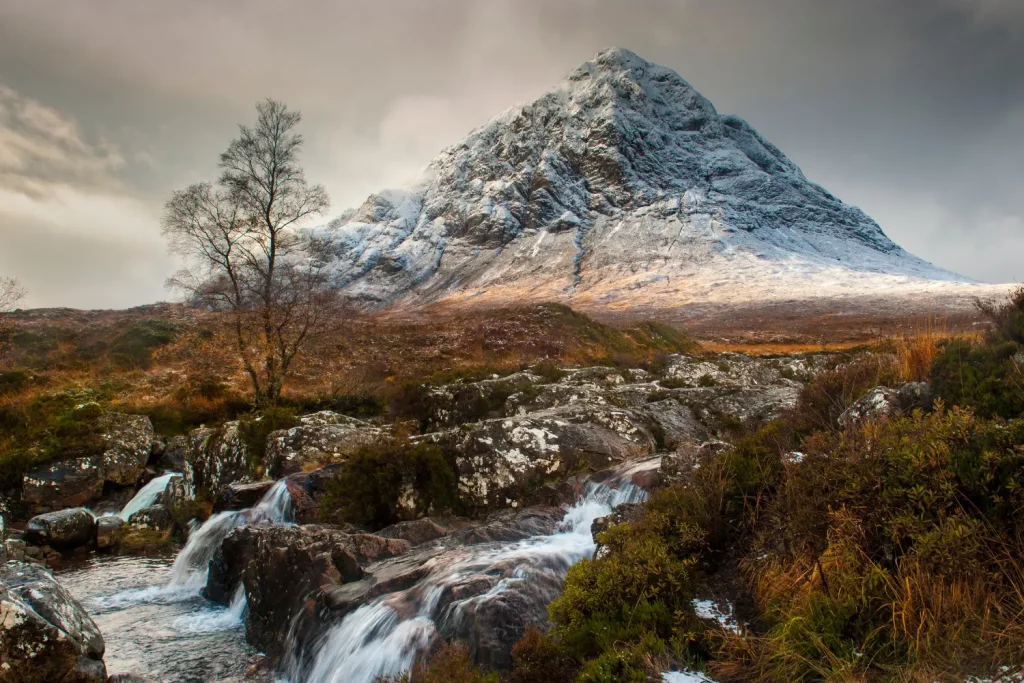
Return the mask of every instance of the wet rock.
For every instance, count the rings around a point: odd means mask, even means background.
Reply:
[[[60,549],[69,549],[87,545],[95,539],[96,520],[92,512],[84,508],[74,508],[36,516],[28,521],[24,534],[25,541],[38,546],[48,545]]]
[[[143,509],[131,515],[128,521],[132,526],[144,529],[165,530],[170,529],[173,525],[173,519],[169,509],[164,504],[156,504]]]
[[[217,429],[199,428],[189,433],[183,471],[187,494],[193,498],[198,492],[206,491],[215,495],[231,483],[251,481],[248,449],[240,437],[238,420],[226,423]]]
[[[73,596],[57,582],[49,571],[40,566],[18,562],[12,562],[0,567],[0,674],[0,683],[102,683],[106,681],[106,671],[102,660],[105,648],[103,639],[97,626]]]
[[[30,472],[23,477],[22,486],[23,500],[39,508],[72,507],[80,505],[100,497],[105,482],[121,486],[135,485],[144,474],[149,457],[153,433],[152,424],[147,416],[105,413],[100,417],[106,449],[100,454],[75,458],[54,463]]]
[[[365,566],[377,560],[405,552],[410,548],[409,542],[366,534],[351,534],[329,527],[307,525],[303,526],[248,526],[238,528],[227,537],[211,562],[206,595],[217,602],[229,603],[240,583],[244,584],[248,604],[247,641],[274,658],[279,656],[295,617],[307,608],[306,600],[325,587],[361,580]],[[309,629],[310,636],[317,625],[315,620],[296,627]]]
[[[113,547],[116,543],[119,532],[126,522],[121,517],[114,515],[107,515],[97,519],[96,526],[96,547],[103,549]]]
[[[4,542],[5,552],[9,561],[25,561],[27,544],[21,539],[9,538]]]
[[[618,506],[611,515],[595,519],[591,527],[591,533],[594,539],[597,544],[599,534],[618,524],[635,522],[640,520],[643,516],[644,508],[643,504],[627,503]]]
[[[273,479],[249,483],[231,483],[219,492],[214,502],[213,511],[218,512],[226,510],[241,510],[254,507],[273,485]]]
[[[330,465],[311,472],[301,472],[287,477],[285,481],[290,495],[295,513],[295,519],[300,524],[310,524],[319,521],[319,506],[325,492],[327,484],[342,471],[343,465]]]
[[[0,566],[7,562],[7,553],[5,540],[6,534],[5,524],[3,516],[0,514]]]
[[[386,430],[378,428],[360,420],[329,411],[323,411],[300,417],[300,424],[290,429],[273,432],[268,436],[266,459],[267,472],[275,478],[298,472],[308,463],[329,464],[337,462],[361,448],[382,438]]]
[[[469,521],[456,518],[427,518],[415,520],[400,522],[377,531],[376,535],[388,538],[405,540],[413,546],[419,545],[445,537],[469,525]]]
[[[169,509],[173,511],[178,506],[188,501],[193,500],[193,496],[189,494],[183,474],[171,478],[168,482],[167,486],[158,500]]]

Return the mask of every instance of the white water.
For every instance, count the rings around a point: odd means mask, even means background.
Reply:
[[[176,476],[180,476],[180,473],[170,472],[153,479],[140,489],[136,494],[117,515],[127,522],[131,515],[141,510],[152,506],[160,495],[165,491],[170,480]]]
[[[588,482],[580,499],[568,511],[556,533],[509,543],[489,543],[465,547],[427,561],[432,571],[414,587],[378,598],[352,612],[323,636],[310,663],[296,659],[286,664],[286,673],[290,681],[309,683],[372,683],[376,676],[401,673],[411,668],[417,657],[437,635],[439,624],[458,624],[478,601],[485,601],[524,582],[561,582],[570,566],[584,557],[591,557],[595,549],[591,528],[593,521],[610,513],[618,504],[643,501],[647,496],[644,490],[630,483],[630,478],[640,470],[657,466],[657,460],[630,464],[605,483]],[[458,600],[440,609],[439,602],[445,590],[475,575],[502,575],[501,579],[486,593]]]
[[[224,511],[211,516],[202,526],[191,534],[185,547],[175,560],[170,581],[166,588],[170,590],[184,590],[191,593],[198,593],[207,583],[209,564],[217,550],[234,528],[243,524],[267,523],[276,524],[286,524],[294,522],[294,510],[285,480],[276,481],[254,508],[238,511]]]

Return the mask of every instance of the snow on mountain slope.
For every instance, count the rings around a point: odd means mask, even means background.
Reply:
[[[566,81],[533,103],[507,111],[438,156],[428,167],[418,187],[381,192],[321,230],[335,245],[334,273],[340,288],[371,306],[436,302],[498,305],[526,301],[561,300],[583,308],[616,311],[670,309],[695,304],[903,295],[955,296],[965,301],[992,289],[921,261],[892,242],[872,219],[806,179],[798,167],[743,120],[718,114],[713,105],[671,70],[650,63],[625,49],[610,49],[576,69]]]

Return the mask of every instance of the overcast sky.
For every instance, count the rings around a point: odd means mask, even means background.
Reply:
[[[235,0],[0,0],[0,275],[18,276],[29,289],[31,306],[122,307],[171,298],[162,283],[174,267],[159,234],[159,211],[171,191],[216,175],[216,159],[242,123],[254,119],[253,103],[270,95],[303,112],[307,175],[328,187],[334,215],[361,203],[370,192],[408,182],[439,151],[503,110],[539,96],[604,47],[622,46],[676,70],[724,113],[740,114],[802,167],[808,177],[875,218],[890,237],[927,261],[993,283],[1024,279],[1024,0]]]

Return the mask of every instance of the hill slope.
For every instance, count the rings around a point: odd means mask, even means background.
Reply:
[[[322,229],[335,243],[337,285],[370,306],[417,305],[427,302],[489,306],[525,301],[560,300],[585,310],[650,315],[700,306],[832,300],[867,301],[879,297],[926,296],[931,304],[960,309],[975,296],[995,291],[922,261],[893,243],[872,219],[806,179],[798,167],[742,119],[723,115],[673,71],[650,63],[625,49],[610,49],[578,68],[558,87],[531,104],[509,110],[435,158],[415,189],[383,191]]]

